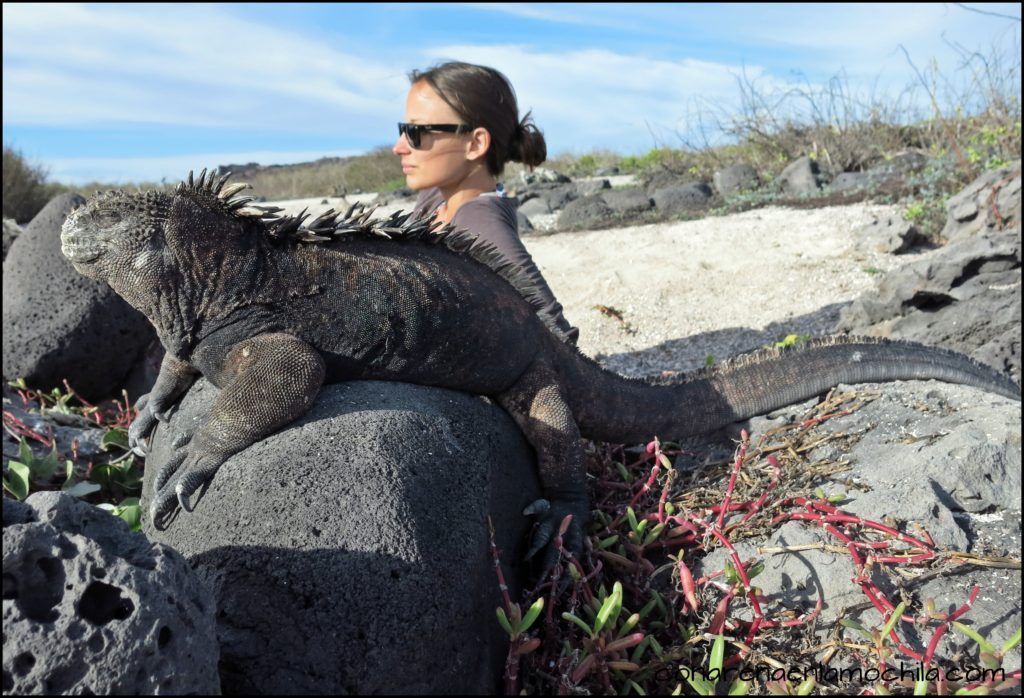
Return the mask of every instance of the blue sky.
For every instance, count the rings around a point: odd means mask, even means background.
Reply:
[[[657,145],[679,146],[678,132],[688,132],[695,114],[707,115],[711,103],[726,113],[740,103],[737,75],[744,74],[765,92],[823,84],[841,71],[855,93],[894,96],[915,78],[899,46],[903,45],[919,69],[934,63],[947,76],[958,74],[961,57],[951,44],[989,54],[995,47],[1014,67],[1020,63],[1020,22],[946,3],[901,5],[443,4],[58,4],[3,4],[3,140],[49,170],[52,179],[63,182],[178,180],[190,169],[242,162],[277,164],[358,153],[393,142],[408,86],[407,71],[453,59],[489,65],[507,74],[517,92],[521,114],[530,108],[552,154],[605,148],[624,153],[642,153]],[[971,4],[970,8],[1019,18],[1019,4]]]

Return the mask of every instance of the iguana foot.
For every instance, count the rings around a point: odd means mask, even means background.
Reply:
[[[540,581],[544,580],[553,570],[559,559],[560,551],[555,542],[555,534],[566,516],[571,515],[572,519],[562,539],[562,545],[568,553],[578,558],[583,550],[584,527],[591,516],[586,496],[565,495],[554,496],[550,499],[539,499],[530,504],[524,511],[524,515],[537,515],[537,525],[532,536],[531,547],[524,559],[529,559],[546,547],[543,560]]]
[[[150,509],[151,519],[158,530],[163,530],[178,507],[187,512],[193,511],[195,505],[194,494],[210,481],[227,457],[211,452],[202,453],[189,448],[189,436],[182,436],[175,442],[176,452],[161,468],[154,480],[154,494]]]
[[[186,447],[191,440],[192,434],[185,433],[178,436],[171,445],[172,449],[172,455],[161,467],[154,478],[153,485],[153,491],[154,495],[158,494],[177,471],[186,458],[188,454]]]
[[[137,415],[130,425],[128,432],[128,443],[132,452],[141,457],[146,457],[149,451],[148,443],[144,440],[154,427],[157,419],[153,413],[149,400],[150,392],[140,397],[136,405]]]
[[[137,416],[130,425],[128,433],[128,441],[131,451],[141,457],[146,457],[149,452],[149,445],[146,439],[150,435],[158,422],[168,423],[174,405],[166,405],[151,397],[153,393],[147,393],[140,398],[136,404]]]

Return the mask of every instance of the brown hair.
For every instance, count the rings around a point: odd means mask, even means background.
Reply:
[[[518,120],[518,109],[515,94],[509,81],[502,73],[492,68],[460,62],[446,62],[424,71],[413,70],[409,74],[410,83],[425,81],[469,126],[486,128],[491,136],[491,144],[485,156],[488,171],[495,176],[501,175],[507,161],[520,162],[532,168],[542,163],[547,157],[545,138],[533,122],[529,111],[522,120]]]

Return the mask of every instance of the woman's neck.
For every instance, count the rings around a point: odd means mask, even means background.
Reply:
[[[442,221],[449,223],[454,218],[455,214],[462,205],[483,193],[494,192],[496,187],[496,180],[483,165],[471,173],[465,178],[451,185],[439,187],[440,191],[446,202],[445,206],[439,211],[438,215]]]

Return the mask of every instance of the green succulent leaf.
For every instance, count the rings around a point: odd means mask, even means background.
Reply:
[[[69,480],[61,490],[72,496],[79,497],[83,497],[101,490],[101,485],[88,481],[82,481],[69,485]]]
[[[857,631],[867,639],[872,641],[873,637],[872,634],[861,624],[851,619],[843,619],[839,621],[841,625]]]
[[[632,476],[627,469],[624,464],[617,462],[616,461],[615,465],[618,471],[624,482],[628,483],[632,482]]]
[[[585,621],[584,621],[570,612],[562,612],[562,618],[574,623],[586,632],[588,636],[593,638],[596,634]]]
[[[714,694],[715,687],[713,683],[697,675],[687,674],[685,678],[692,688],[698,695],[709,696],[715,695]]]
[[[1008,652],[1021,642],[1021,628],[1018,628],[1014,635],[1006,641],[1002,647],[1002,651],[1004,654]]]
[[[646,693],[641,686],[631,679],[627,679],[627,684],[629,687],[631,689],[639,695],[646,695]]]
[[[619,638],[623,637],[630,632],[638,623],[640,619],[640,613],[634,613],[626,620],[615,637]]]
[[[738,695],[747,695],[749,688],[749,684],[747,681],[736,679],[729,687],[727,694],[731,696]]]
[[[622,602],[623,590],[621,582],[616,581],[613,586],[613,591],[604,602],[597,615],[594,630],[595,635],[601,632],[602,628],[607,624],[613,625],[617,619],[622,607]]]
[[[816,687],[816,680],[813,676],[809,677],[799,684],[796,690],[796,694],[800,696],[805,696],[810,695]]]
[[[115,447],[125,451],[129,450],[128,439],[128,430],[121,428],[113,428],[106,431],[101,438],[100,446],[101,450],[106,451],[113,447]]]
[[[137,532],[141,532],[141,507],[139,498],[127,498],[121,502],[117,515],[128,523],[132,531]]]
[[[727,560],[725,563],[725,576],[729,584],[736,585],[740,583],[741,579],[737,571],[731,561]]]
[[[133,532],[141,532],[141,509],[138,498],[127,498],[117,505],[106,503],[99,503],[96,506],[126,521]]]
[[[725,640],[724,636],[720,634],[716,636],[712,646],[711,653],[709,657],[709,669],[713,671],[717,670],[720,676],[724,662]]]
[[[505,612],[501,607],[497,607],[496,610],[497,619],[502,628],[507,632],[510,638],[514,638],[515,634]]]
[[[637,533],[638,525],[637,519],[635,513],[631,507],[627,507],[626,511],[628,520],[632,531]]]
[[[517,634],[521,634],[529,629],[539,616],[544,606],[544,597],[539,597],[530,607],[517,629]]]
[[[906,603],[902,602],[896,606],[882,630],[882,637],[884,638],[888,637],[898,621],[900,620],[905,609]]]
[[[997,653],[995,647],[976,631],[972,628],[954,620],[952,624],[956,629],[976,642],[981,650],[993,654]]]
[[[28,496],[30,471],[27,465],[14,461],[9,461],[8,474],[3,477],[3,488],[9,492],[19,501],[23,500]]]

